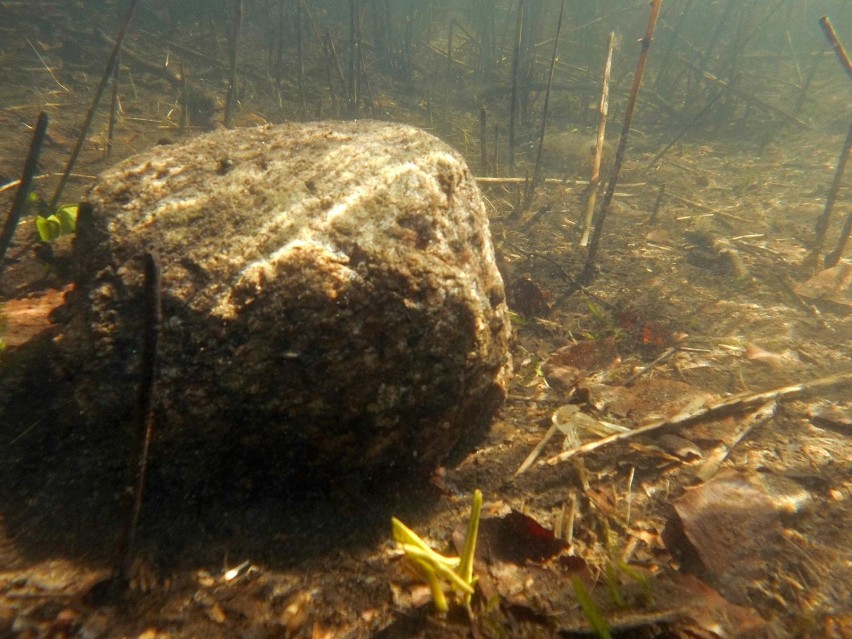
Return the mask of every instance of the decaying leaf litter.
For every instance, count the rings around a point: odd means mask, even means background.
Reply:
[[[486,442],[456,463],[375,496],[350,486],[282,488],[271,473],[252,472],[251,460],[225,457],[211,474],[183,491],[170,486],[168,463],[154,459],[148,495],[163,511],[143,510],[130,588],[118,601],[100,598],[96,585],[110,572],[113,539],[123,527],[117,492],[126,463],[126,441],[89,442],[75,430],[64,380],[54,378],[48,362],[49,310],[61,300],[63,239],[35,260],[32,217],[25,216],[4,266],[3,478],[0,482],[0,631],[8,634],[70,636],[524,636],[596,632],[625,636],[848,636],[847,584],[851,581],[849,403],[850,339],[848,262],[824,270],[812,259],[816,221],[835,190],[834,211],[822,252],[830,253],[849,205],[848,177],[830,188],[843,144],[849,105],[833,50],[749,47],[758,23],[783,19],[717,7],[701,9],[719,27],[692,49],[670,34],[679,23],[689,36],[690,2],[666,5],[637,107],[636,120],[591,280],[568,296],[585,262],[579,239],[591,135],[553,135],[575,168],[549,165],[528,210],[523,210],[526,166],[533,170],[535,127],[541,112],[546,74],[555,27],[527,3],[499,7],[507,42],[471,36],[490,33],[474,12],[443,23],[415,11],[424,28],[417,53],[367,32],[373,14],[397,19],[392,4],[356,10],[364,23],[300,1],[280,6],[303,56],[296,65],[274,64],[276,46],[251,48],[253,5],[246,3],[239,55],[229,58],[224,36],[196,23],[190,50],[178,49],[200,106],[194,108],[174,63],[163,68],[160,35],[131,28],[119,73],[120,96],[112,159],[103,159],[108,122],[101,106],[63,197],[68,202],[83,194],[88,177],[124,155],[198,130],[223,117],[226,95],[218,81],[238,71],[236,127],[310,114],[317,117],[373,116],[404,121],[432,130],[461,150],[482,182],[515,319],[515,382],[509,399]],[[3,53],[11,62],[3,88],[3,176],[16,180],[27,146],[26,128],[43,109],[53,118],[35,184],[46,200],[63,169],[110,49],[117,16],[102,15],[101,35],[61,28],[24,33],[9,26],[30,17],[25,7],[3,7],[5,40],[22,46]],[[393,514],[441,553],[460,554],[472,495],[478,487],[485,496],[474,572],[478,589],[467,610],[458,597],[446,617],[436,614],[422,576],[410,572],[390,541]],[[554,129],[591,127],[603,56],[584,71],[561,52],[553,75],[576,91],[555,90],[549,119]],[[625,38],[616,56],[607,145],[614,148],[647,6],[622,15],[596,8]],[[601,36],[594,50],[605,51],[606,31],[570,29],[561,50]],[[510,101],[518,109],[514,173],[506,174]],[[679,127],[710,102],[714,107],[648,168]],[[793,83],[773,86],[779,68],[792,70]],[[399,91],[390,76],[409,73],[409,91]],[[566,18],[578,25],[587,17],[569,7]],[[235,485],[225,477],[243,473],[246,481]],[[685,99],[680,112],[665,95]]]

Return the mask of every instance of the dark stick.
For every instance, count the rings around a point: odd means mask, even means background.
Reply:
[[[666,185],[664,184],[660,186],[660,187],[652,209],[652,212],[648,222],[648,226],[652,226],[656,224],[658,215],[665,193],[666,189]]]
[[[411,59],[413,32],[413,16],[410,14],[413,12],[414,0],[412,2],[407,13],[405,21],[405,26],[403,32],[403,38],[401,60],[400,64],[403,78],[407,80],[411,79],[411,75],[412,64]]]
[[[359,102],[359,78],[360,74],[359,63],[359,47],[360,43],[359,28],[359,14],[360,10],[358,0],[350,0],[349,4],[350,10],[350,29],[349,52],[348,85],[349,117],[353,119],[358,118]]]
[[[450,87],[452,71],[453,39],[453,34],[455,21],[450,18],[448,30],[447,51],[447,58],[445,76],[444,107],[444,119],[449,122],[450,116]]]
[[[268,1],[264,9],[266,14],[264,18],[266,22],[270,26],[268,34],[265,39],[265,47],[266,51],[265,60],[265,69],[267,80],[274,80],[273,71],[275,64],[275,41],[276,43],[275,28],[270,25],[276,24]]]
[[[374,49],[377,63],[380,70],[384,73],[388,74],[392,71],[392,66],[390,52],[392,45],[392,35],[390,27],[389,5],[388,0],[374,1],[371,13],[373,28]]]
[[[728,79],[732,83],[734,78],[737,74],[737,66],[740,62],[747,43],[750,41],[752,33],[746,33],[748,29],[756,11],[756,5],[759,0],[752,0],[751,6],[747,7],[743,1],[737,10],[739,14],[739,19],[733,40],[726,48],[728,55],[727,65],[729,70],[727,74]],[[720,73],[723,66],[720,54],[720,59],[719,63]]]
[[[579,284],[587,284],[592,278],[596,256],[605,219],[609,210],[624,159],[633,113],[641,84],[661,5],[663,0],[653,0],[645,34],[642,40],[642,45],[631,89],[626,108],[625,117],[610,177],[601,207],[596,220],[584,267],[579,278]]]
[[[189,124],[189,110],[188,85],[183,59],[181,58],[180,63],[181,85],[181,103],[180,126],[181,133],[185,134]]]
[[[45,112],[41,112],[36,123],[28,154],[25,161],[20,182],[16,194],[15,199],[7,217],[6,222],[0,235],[0,273],[2,273],[4,256],[10,245],[32,187],[33,178],[37,170],[39,153],[46,134],[49,118]]]
[[[174,65],[163,66],[161,62],[151,62],[132,50],[132,49],[125,45],[121,49],[121,57],[126,65],[133,65],[147,72],[163,77],[176,89],[181,90],[183,81],[179,72],[174,70]],[[217,99],[204,85],[188,81],[189,89],[196,95],[201,109],[212,111]],[[95,28],[94,34],[107,45],[114,46],[115,41],[100,30]],[[85,32],[76,32],[82,37],[89,37]]]
[[[852,213],[848,213],[835,250],[825,256],[825,268],[831,268],[837,265],[849,239],[850,235],[852,232]]]
[[[300,103],[300,116],[303,122],[307,119],[307,111],[304,87],[304,61],[303,57],[302,14],[302,4],[301,0],[296,0],[297,9],[296,14],[297,55],[297,81]]]
[[[284,30],[285,26],[285,4],[286,0],[279,0],[277,32],[275,73],[276,87],[279,103],[279,108],[281,105],[281,88],[283,77]]]
[[[741,0],[728,0],[721,17],[717,25],[705,50],[702,54],[699,61],[699,67],[697,71],[696,81],[697,87],[703,80],[706,67],[712,56],[718,40],[723,30],[723,28],[727,23],[733,8]],[[700,95],[700,91],[695,91],[694,95]]]
[[[798,116],[803,106],[808,94],[811,83],[816,74],[817,68],[822,58],[821,52],[817,52],[803,83],[793,111],[793,116]]]
[[[144,329],[140,368],[141,376],[137,399],[137,421],[135,437],[135,448],[129,460],[132,494],[126,525],[119,540],[117,556],[112,578],[114,587],[124,585],[129,581],[135,546],[136,536],[141,510],[150,449],[154,429],[153,410],[161,317],[161,287],[160,266],[157,254],[153,251],[144,253]]]
[[[131,0],[124,20],[117,35],[111,54],[81,129],[78,138],[59,183],[49,204],[49,210],[55,210],[63,192],[64,188],[76,162],[92,122],[97,107],[116,64],[127,29],[130,23],[139,0]]]
[[[541,175],[542,155],[547,122],[549,101],[550,97],[555,65],[557,57],[560,36],[564,12],[564,8],[565,0],[562,0],[555,38],[545,94],[539,140],[533,174],[533,176],[528,188],[523,206],[523,210],[528,210],[530,207],[534,198],[535,190],[539,182]]]
[[[828,16],[824,16],[819,19],[819,23],[832,48],[835,52],[839,61],[850,78],[852,79],[852,62],[842,43],[838,38]]]
[[[320,34],[317,26],[314,20],[311,12],[306,0],[300,0],[302,9],[305,15],[313,33],[315,38],[318,43],[322,43],[322,38]]]
[[[732,88],[731,93],[740,97],[750,104],[755,106],[761,109],[778,115],[802,128],[811,128],[809,125],[796,117],[769,103],[746,90],[738,88]],[[703,75],[704,80],[718,85],[722,87],[726,87],[730,84],[718,78],[709,72],[705,71]],[[693,69],[696,68],[692,64],[685,62],[686,66]]]
[[[802,72],[802,67],[795,49],[789,29],[785,30],[785,38],[789,51],[798,79],[800,85],[804,84],[804,76]]]
[[[670,141],[644,168],[643,174],[653,168],[660,159],[684,136],[707,111],[720,100],[723,95],[736,83],[737,77],[729,84],[727,84],[693,117]]]
[[[342,70],[331,33],[329,27],[326,27],[325,34],[325,38],[328,45],[336,73],[339,81],[342,86],[346,86],[347,83]]]
[[[112,150],[114,135],[114,129],[118,106],[118,83],[120,64],[120,55],[116,60],[113,71],[112,82],[112,89],[111,102],[109,116],[106,150],[106,156],[110,158]]]
[[[493,155],[492,172],[497,175],[499,167],[499,133],[500,135],[499,125],[495,125],[494,130],[493,142],[492,146],[493,150]]]
[[[672,28],[673,33],[663,56],[662,57],[662,62],[655,81],[654,91],[660,94],[662,85],[672,61],[672,54],[674,46],[677,40],[677,36],[682,26],[687,13],[694,0],[686,0],[685,5],[679,15],[676,23]]]
[[[827,230],[830,217],[842,180],[845,169],[852,145],[852,122],[851,120],[845,141],[837,162],[833,180],[829,192],[827,196],[824,210],[817,222],[815,229],[815,242],[813,250],[806,260],[806,264],[815,262],[817,255],[822,248]]]
[[[332,113],[339,114],[337,103],[337,93],[335,89],[333,75],[333,65],[336,63],[331,54],[332,46],[330,39],[330,34],[322,39],[325,62],[326,78],[329,90],[332,108]]]
[[[479,131],[480,135],[480,155],[481,169],[486,176],[488,172],[487,149],[487,140],[486,142],[487,135],[486,131],[487,121],[487,111],[485,105],[481,105],[479,123],[480,127]]]
[[[242,24],[243,4],[242,0],[236,0],[236,7],[235,11],[230,66],[230,73],[229,84],[226,99],[223,122],[226,128],[231,128],[237,81],[237,63]]]
[[[366,92],[366,100],[369,107],[371,116],[372,116],[375,102],[374,101],[371,86],[367,75],[367,71],[363,56],[363,49],[359,46],[359,72],[360,80],[359,80],[364,88],[362,93]]]
[[[523,10],[524,0],[519,0],[516,24],[516,30],[513,48],[512,77],[511,90],[511,100],[509,130],[509,164],[508,169],[510,174],[514,174],[515,146],[515,132],[518,102],[519,65],[523,20]]]

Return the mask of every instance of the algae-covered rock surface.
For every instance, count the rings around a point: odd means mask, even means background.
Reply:
[[[413,127],[374,122],[323,122],[213,132],[179,145],[158,146],[103,173],[82,205],[75,250],[76,290],[67,303],[71,322],[61,340],[64,365],[75,380],[77,402],[92,424],[131,415],[139,376],[143,310],[143,254],[154,250],[161,264],[162,316],[155,409],[162,438],[197,439],[252,446],[288,469],[309,467],[337,472],[435,466],[465,436],[485,428],[503,399],[510,370],[508,319],[502,281],[495,265],[487,219],[475,182],[461,157],[439,140]]]

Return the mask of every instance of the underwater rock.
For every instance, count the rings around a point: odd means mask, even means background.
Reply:
[[[156,147],[103,173],[81,207],[75,250],[76,289],[66,305],[70,322],[60,342],[64,365],[76,383],[75,397],[91,425],[130,417],[134,408],[143,327],[142,254],[152,248],[159,255],[162,271],[162,318],[156,403],[159,437],[248,447],[287,471],[307,468],[341,473],[380,469],[403,472],[440,463],[460,440],[485,429],[505,396],[511,366],[508,348],[510,328],[502,281],[495,264],[487,218],[475,182],[461,157],[441,141],[413,127],[364,121],[280,125],[209,133],[182,144]]]

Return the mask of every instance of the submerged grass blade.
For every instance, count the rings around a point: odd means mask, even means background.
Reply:
[[[470,593],[466,594],[465,602],[469,604],[470,596],[473,592],[472,586],[473,582],[473,564],[478,533],[482,501],[482,492],[477,488],[474,492],[473,499],[466,537],[458,568],[458,572],[461,578],[470,588]]]
[[[594,631],[600,639],[613,639],[608,624],[598,608],[592,599],[583,581],[578,576],[573,576],[571,579],[572,586],[585,616]]]
[[[620,608],[624,608],[626,605],[623,597],[622,596],[620,586],[618,582],[617,572],[615,567],[612,562],[606,562],[605,575],[607,587],[610,593],[610,596],[614,604]]]
[[[441,583],[432,567],[427,563],[421,560],[410,557],[418,572],[426,580],[430,590],[433,601],[437,610],[441,612],[447,612],[449,608],[447,600],[442,588]]]
[[[477,489],[474,493],[467,532],[461,557],[447,557],[435,551],[418,535],[395,517],[391,517],[392,527],[392,535],[399,548],[418,573],[429,585],[435,606],[440,612],[448,611],[448,604],[442,586],[442,582],[449,582],[451,588],[463,596],[465,605],[469,605],[471,597],[474,593],[473,565],[482,503],[482,492]]]
[[[622,571],[629,577],[639,584],[641,589],[645,605],[652,603],[653,599],[653,595],[650,584],[646,576],[646,575],[632,567],[623,560],[619,560],[618,564],[618,568]]]

